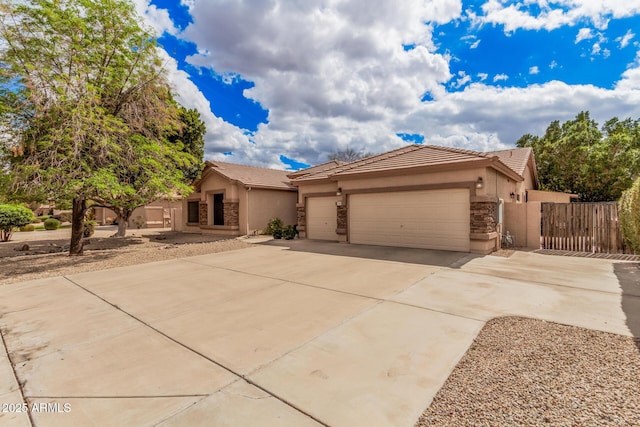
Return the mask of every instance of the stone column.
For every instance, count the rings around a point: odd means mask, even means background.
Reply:
[[[226,201],[226,199],[223,203],[224,215],[224,226],[239,226],[239,201]]]
[[[498,202],[471,202],[470,211],[471,212],[470,219],[470,230],[471,234],[483,234],[496,232],[497,216],[497,210]]]
[[[337,225],[336,234],[341,235],[347,235],[347,227],[348,209],[347,205],[343,202],[342,206],[337,206]]]
[[[199,206],[199,225],[204,226],[208,225],[208,204],[205,202],[200,201]]]

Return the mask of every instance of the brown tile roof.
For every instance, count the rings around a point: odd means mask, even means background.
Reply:
[[[267,188],[289,190],[295,190],[295,187],[291,185],[287,176],[287,171],[250,166],[216,161],[207,161],[205,171],[213,171],[233,181],[236,181],[247,187]]]
[[[295,182],[327,178],[331,176],[343,176],[353,174],[391,170],[399,170],[419,167],[490,160],[493,156],[478,152],[454,148],[426,145],[410,145],[384,153],[375,155],[328,170],[304,175],[293,180]]]
[[[501,162],[517,173],[522,177],[524,175],[525,169],[533,152],[531,147],[524,148],[515,148],[506,150],[494,151],[485,154],[498,156]]]
[[[307,175],[319,172],[325,172],[347,163],[342,161],[332,160],[318,165],[292,172],[286,175],[292,179],[297,178],[304,175]]]

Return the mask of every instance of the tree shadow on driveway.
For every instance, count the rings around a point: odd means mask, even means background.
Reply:
[[[622,289],[622,308],[627,318],[627,325],[632,334],[636,337],[636,345],[640,351],[640,263],[616,263],[614,266],[614,272],[617,277]]]
[[[260,244],[272,246],[286,247],[290,250],[303,252],[370,259],[426,265],[456,268],[460,268],[468,262],[484,255],[462,252],[422,249],[364,245],[359,245],[304,239],[297,239],[293,240],[271,240]]]

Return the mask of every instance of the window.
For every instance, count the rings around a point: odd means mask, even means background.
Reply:
[[[198,223],[199,221],[199,201],[189,201],[188,204],[188,223]]]

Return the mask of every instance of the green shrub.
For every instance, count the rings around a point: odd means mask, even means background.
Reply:
[[[58,229],[60,225],[60,221],[54,218],[50,218],[44,221],[44,226],[45,230],[56,230]]]
[[[275,238],[281,238],[282,236],[282,231],[284,227],[284,222],[279,218],[273,218],[268,224],[265,230],[264,229],[264,234],[271,235]]]
[[[292,225],[288,225],[282,229],[282,237],[286,240],[290,240],[294,239],[296,234],[296,230],[294,226]]]
[[[4,204],[0,206],[0,241],[8,241],[11,237],[12,234],[15,229],[30,223],[33,219],[33,212],[29,209],[21,205],[16,205]]]
[[[623,237],[627,246],[635,253],[640,254],[640,178],[638,178],[630,188],[623,192],[619,204],[620,211],[619,218]]]
[[[35,226],[32,224],[27,224],[23,226],[22,226],[19,228],[21,232],[31,232],[35,230]]]

